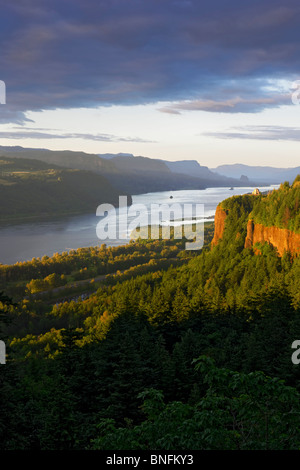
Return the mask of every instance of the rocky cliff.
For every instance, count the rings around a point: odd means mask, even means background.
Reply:
[[[245,248],[249,248],[255,246],[256,243],[260,243],[267,242],[276,247],[279,255],[282,256],[286,250],[293,255],[298,255],[300,252],[300,234],[297,234],[289,230],[280,228],[274,226],[270,227],[267,227],[261,224],[257,223],[256,224],[253,220],[249,220],[247,226],[247,235],[245,241]]]
[[[279,256],[283,255],[286,250],[293,255],[300,255],[300,234],[292,232],[291,230],[279,228],[275,226],[267,227],[250,219],[247,223],[247,233],[244,246],[246,248],[250,248],[254,247],[256,243],[262,243],[267,242],[277,249]],[[210,246],[214,247],[223,237],[225,226],[225,222],[229,212],[225,210],[219,205],[216,210],[215,217],[215,225],[214,236]]]
[[[215,217],[214,222],[214,235],[213,239],[211,243],[212,247],[216,245],[220,239],[222,239],[223,234],[225,227],[225,222],[227,215],[227,214],[226,210],[222,209],[220,205],[218,205],[216,209]]]

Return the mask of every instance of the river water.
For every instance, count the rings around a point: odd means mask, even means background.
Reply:
[[[55,221],[47,221],[8,226],[0,229],[0,264],[13,264],[19,261],[24,261],[39,258],[45,255],[51,256],[55,253],[60,253],[81,247],[96,246],[105,243],[109,245],[119,245],[128,243],[128,230],[124,232],[122,238],[116,238],[99,239],[99,222],[106,217],[106,213],[101,217],[96,215],[96,207],[95,213],[67,218]],[[149,214],[155,205],[159,204],[178,205],[202,206],[203,211],[199,220],[213,220],[216,208],[219,202],[231,196],[249,193],[253,191],[254,187],[242,187],[240,188],[209,188],[201,190],[167,191],[136,195],[132,196],[132,204],[131,208],[124,207],[116,210],[112,210],[108,213],[113,215],[113,222],[118,228],[126,226],[126,219],[129,223],[135,218],[130,212],[135,206],[143,216],[143,220],[150,222]],[[262,191],[273,189],[277,189],[280,185],[272,185],[267,187],[258,187]],[[162,222],[172,225],[172,218]]]

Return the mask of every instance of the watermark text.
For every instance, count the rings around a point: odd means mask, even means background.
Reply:
[[[292,83],[291,88],[295,90],[292,94],[291,97],[292,103],[296,105],[299,105],[300,103],[300,80],[297,80]]]
[[[149,239],[168,239],[172,238],[189,240],[185,245],[185,250],[198,250],[202,248],[204,243],[204,204],[181,204],[177,203],[169,204],[165,203],[161,204],[152,203],[150,207],[143,204],[133,204],[127,207],[127,196],[120,196],[118,212],[112,204],[103,204],[99,205],[96,211],[96,215],[102,217],[98,224],[96,229],[97,237],[101,240],[112,240]]]
[[[291,358],[293,364],[298,365],[300,362],[300,340],[294,340],[292,344],[292,349],[296,349],[292,355]]]
[[[0,340],[0,364],[6,364],[6,346],[4,342],[5,341]]]
[[[4,81],[0,80],[0,104],[6,104],[6,86]]]

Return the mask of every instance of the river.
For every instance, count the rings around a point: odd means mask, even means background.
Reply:
[[[109,245],[121,245],[129,242],[125,239],[112,239],[100,240],[97,235],[97,227],[102,217],[97,216],[95,207],[95,213],[86,215],[72,217],[54,221],[47,221],[7,226],[0,229],[0,263],[9,264],[39,258],[45,255],[51,256],[55,253],[60,253],[81,247],[96,246],[105,243]],[[197,204],[203,205],[203,216],[205,220],[213,220],[216,208],[219,202],[231,196],[249,193],[253,191],[254,187],[241,187],[237,188],[209,188],[201,190],[168,191],[143,194],[131,196],[134,208],[136,204],[144,206],[145,217],[147,218],[154,204],[180,204],[183,208],[184,204],[195,206]],[[116,224],[121,224],[126,214],[130,208],[124,207],[115,211],[116,217]],[[280,185],[272,185],[267,187],[258,187],[262,191],[273,189],[277,189]]]

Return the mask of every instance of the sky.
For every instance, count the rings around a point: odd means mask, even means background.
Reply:
[[[40,148],[78,150],[90,153],[126,153],[167,160],[197,160],[200,164],[213,168],[223,164],[237,163],[279,167],[299,167],[300,133],[300,5],[298,0],[225,0],[46,0],[19,0],[14,2],[0,1],[0,145]]]

